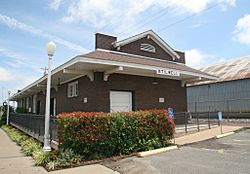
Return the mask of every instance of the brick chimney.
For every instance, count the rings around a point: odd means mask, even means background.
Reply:
[[[114,49],[112,45],[113,42],[117,41],[117,37],[112,36],[100,33],[96,33],[95,36],[95,49],[99,48],[101,49],[112,50]]]

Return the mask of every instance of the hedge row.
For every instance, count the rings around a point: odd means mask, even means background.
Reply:
[[[149,110],[147,111],[142,111],[114,113],[90,112],[89,113],[83,112],[63,113],[58,116],[58,129],[60,148],[70,148],[76,153],[83,155],[90,158],[96,158],[122,154],[129,154],[135,152],[154,149],[155,148],[163,147],[168,145],[173,136],[175,126],[173,120],[169,118],[166,110]]]

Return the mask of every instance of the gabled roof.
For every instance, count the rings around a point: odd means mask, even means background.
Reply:
[[[187,66],[186,65],[181,63],[164,60],[148,57],[125,53],[114,51],[98,49],[97,50],[77,57],[84,57],[93,58],[96,60],[115,61],[117,61],[123,63],[129,63],[136,64],[139,68],[139,65],[144,66],[156,67],[169,69],[172,70],[177,70],[184,74],[191,74],[196,76],[213,80],[217,79],[217,77],[201,71],[192,68]]]
[[[115,42],[113,45],[115,46],[113,47],[120,47],[124,45],[126,45],[130,43],[145,37],[148,37],[158,44],[159,46],[169,54],[171,55],[174,61],[177,57],[178,60],[180,57],[174,50],[173,48],[172,48],[160,37],[152,30],[149,30],[145,32],[139,34],[123,40]]]
[[[237,80],[243,79],[250,78],[250,55],[248,56],[247,56],[235,59],[230,59],[225,61],[221,61],[216,63],[205,66],[199,69],[199,70],[212,75],[219,77],[217,80],[213,81],[206,81],[195,83],[195,85],[198,85],[212,83]]]

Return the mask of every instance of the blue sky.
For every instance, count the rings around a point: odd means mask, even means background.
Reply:
[[[122,1],[114,0],[45,0],[41,1],[35,0],[1,0],[0,7],[0,86],[3,92],[4,97],[6,99],[7,89],[11,89],[13,93],[27,85],[42,76],[43,72],[40,68],[47,66],[47,58],[45,46],[48,41],[54,40],[57,45],[57,49],[53,61],[54,68],[77,55],[85,53],[94,49],[94,33],[98,31],[115,35],[120,39],[137,34],[146,30],[152,29],[174,48],[180,50],[185,51],[188,65],[193,67],[197,67],[221,60],[250,55],[250,1],[242,0],[142,0],[126,0]]]

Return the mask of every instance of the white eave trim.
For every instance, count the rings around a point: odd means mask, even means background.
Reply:
[[[122,40],[117,42],[114,42],[114,47],[120,47],[122,46],[130,43],[140,39],[144,37],[150,36],[150,38],[154,41],[168,53],[172,56],[173,59],[179,59],[180,57],[170,46],[155,33],[151,30],[144,32],[135,36],[131,37],[127,39]]]
[[[159,68],[173,71],[177,71],[183,74],[199,77],[205,78],[213,80],[217,80],[218,78],[213,76],[205,75],[203,74],[186,71],[176,69],[160,67],[156,66],[144,65],[133,63],[117,61],[105,60],[98,59],[94,58],[90,58],[82,56],[79,56],[79,61],[82,62],[88,63],[99,64],[115,66],[129,67],[131,68],[142,69],[151,70],[155,71],[159,69]]]
[[[134,63],[123,62],[119,61],[103,60],[101,59],[91,58],[83,56],[78,56],[74,58],[58,67],[53,70],[52,69],[51,75],[53,75],[60,71],[62,71],[68,67],[79,62],[88,63],[99,64],[115,66],[120,67],[127,67],[139,69],[143,69],[155,71],[160,68],[168,70],[177,71],[183,74],[199,77],[200,77],[213,80],[217,80],[219,78],[212,76],[186,71],[175,69],[160,67],[147,65],[143,65]],[[33,83],[21,90],[21,92],[15,94],[10,98],[13,99],[19,95],[20,95],[32,87],[36,86],[37,85],[47,79],[47,75],[45,75]]]

